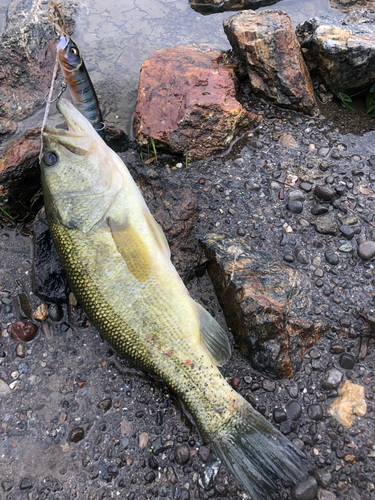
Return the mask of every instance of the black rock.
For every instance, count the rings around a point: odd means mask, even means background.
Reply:
[[[312,214],[317,216],[326,214],[327,212],[328,214],[328,207],[326,207],[322,205],[316,205],[311,208],[311,212]]]
[[[288,263],[293,263],[295,260],[293,256],[289,254],[285,254],[283,257],[284,260]]]
[[[339,262],[339,258],[337,254],[330,248],[328,248],[325,252],[325,257],[327,262],[331,265],[337,265]]]
[[[70,442],[76,443],[80,441],[84,438],[84,429],[81,427],[74,427],[70,432],[68,438]]]
[[[298,214],[302,212],[303,210],[303,204],[301,201],[295,200],[297,201],[291,200],[289,200],[287,205],[287,209],[294,213]]]
[[[148,460],[148,464],[151,469],[156,470],[158,469],[159,465],[159,463],[156,457],[152,454],[150,454]]]
[[[33,292],[43,300],[57,302],[65,302],[69,294],[69,286],[62,267],[59,261],[57,253],[53,243],[51,234],[48,227],[44,211],[43,209],[38,215],[33,225],[33,240],[34,248],[32,278]]]
[[[312,186],[311,184],[304,182],[302,182],[299,187],[305,191],[308,192],[311,190]]]
[[[60,304],[51,304],[49,307],[48,312],[51,320],[57,322],[61,321],[61,320],[63,317],[63,310]]]
[[[150,471],[146,473],[144,477],[146,483],[151,483],[155,480],[156,476],[154,471]]]
[[[329,201],[332,200],[333,196],[334,196],[335,192],[333,189],[326,185],[316,185],[314,190],[314,194],[319,198],[325,201]]]
[[[97,408],[104,410],[106,412],[110,409],[112,405],[112,401],[111,398],[107,398],[101,401],[97,404]]]
[[[332,482],[332,475],[330,471],[322,469],[316,469],[314,472],[314,476],[316,479],[319,485],[320,486],[324,488],[328,487]]]
[[[317,404],[313,404],[308,406],[308,414],[311,419],[317,421],[319,421],[323,419],[323,409],[321,405]]]
[[[176,463],[180,464],[186,464],[188,461],[190,457],[190,450],[188,446],[184,444],[179,446],[175,447],[174,455]]]
[[[309,255],[306,249],[298,247],[296,247],[295,252],[296,257],[297,261],[304,265],[308,264],[309,262]]]
[[[289,401],[286,406],[286,410],[287,418],[290,420],[297,421],[301,415],[302,410],[300,404],[296,401]]]
[[[287,414],[284,409],[279,408],[275,408],[273,411],[273,416],[274,420],[278,423],[280,423],[287,420]]]
[[[342,354],[340,358],[340,366],[345,369],[350,370],[355,366],[356,362],[355,357],[351,354],[346,352]]]
[[[293,487],[291,491],[291,496],[293,500],[313,500],[317,493],[317,482],[315,478],[311,476],[308,480],[303,483],[298,484]]]
[[[33,486],[33,482],[31,478],[27,477],[26,477],[22,479],[20,483],[20,489],[23,490],[27,490],[32,488]]]
[[[289,421],[285,421],[281,423],[279,429],[281,433],[285,435],[290,434],[291,430],[292,432],[292,427],[290,422]]]
[[[341,225],[339,228],[340,231],[346,239],[350,240],[351,239],[354,237],[355,231],[352,227],[345,225]]]

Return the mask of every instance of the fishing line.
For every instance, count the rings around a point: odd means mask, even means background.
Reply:
[[[54,69],[52,77],[52,80],[47,100],[45,101],[47,102],[45,111],[42,125],[41,130],[41,151],[43,148],[43,133],[48,116],[50,108],[54,84],[56,77],[57,74],[59,61],[58,53],[56,50],[56,57]]]

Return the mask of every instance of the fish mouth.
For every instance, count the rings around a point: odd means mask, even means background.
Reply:
[[[91,125],[87,120],[68,100],[60,98],[56,104],[58,111],[60,112],[68,126],[68,130],[60,129],[47,125],[45,126],[43,134],[43,141],[46,146],[49,145],[58,144],[64,147],[73,153],[78,154],[85,154],[89,148],[93,138],[96,138],[97,134]]]

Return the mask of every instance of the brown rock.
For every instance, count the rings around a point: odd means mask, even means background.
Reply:
[[[12,324],[11,329],[11,333],[12,337],[15,342],[28,342],[34,339],[37,335],[38,329],[33,323],[26,321],[19,321]]]
[[[135,161],[134,153],[121,155],[141,191],[144,198],[151,212],[161,227],[167,238],[171,251],[171,259],[180,275],[185,281],[191,279],[198,265],[199,254],[197,241],[194,234],[198,213],[198,206],[197,199],[192,188],[188,186],[183,187],[170,181],[167,177],[160,178],[154,175],[140,173],[139,167]]]
[[[45,321],[45,320],[48,316],[48,305],[44,303],[43,303],[39,305],[33,314],[33,318],[38,321],[41,322]]]
[[[352,424],[357,416],[363,417],[366,414],[367,408],[364,395],[364,390],[363,386],[357,385],[347,380],[339,390],[339,396],[333,403],[330,408],[329,412],[333,416],[342,424],[349,428]]]
[[[51,23],[47,17],[48,3],[20,0],[11,0],[7,12],[7,23],[4,32],[0,38],[0,120],[4,129],[9,127],[31,115],[39,108],[45,104],[44,97],[48,91],[51,83],[56,55],[55,43]],[[73,3],[68,1],[59,6],[64,16],[66,27],[71,30],[73,17],[76,9]]]
[[[16,212],[23,212],[25,208],[29,207],[33,197],[41,188],[40,180],[39,155],[41,142],[40,133],[40,128],[36,128],[28,130],[18,138],[12,141],[8,146],[0,159],[0,205],[9,210],[11,216]]]
[[[151,144],[152,137],[157,148],[166,147],[173,152],[186,155],[192,158],[200,159],[225,150],[236,135],[250,127],[252,122],[258,122],[258,117],[247,112],[237,100],[235,87],[236,79],[233,66],[226,64],[226,54],[220,51],[195,45],[193,46],[180,46],[165,50],[159,50],[143,63],[140,76],[134,122],[135,138],[143,145]]]
[[[302,56],[299,44],[294,32],[289,15],[279,10],[268,10],[260,12],[245,11],[232,16],[223,22],[225,32],[234,50],[245,63],[254,93],[283,107],[299,110],[311,114],[317,110],[317,106],[310,77]]]
[[[123,435],[128,435],[131,431],[132,427],[130,422],[128,420],[124,419],[123,421],[122,419],[120,426],[122,436]]]
[[[327,327],[314,322],[306,313],[311,304],[308,282],[303,275],[287,266],[275,261],[271,255],[260,251],[253,251],[241,238],[229,239],[209,233],[202,242],[205,253],[210,260],[208,270],[228,324],[241,351],[248,356],[255,368],[273,376],[290,377],[300,368],[305,351],[313,345]]]
[[[362,7],[366,8],[366,10],[375,9],[375,4],[374,0],[330,0],[330,6],[333,8],[344,11],[348,11]]]

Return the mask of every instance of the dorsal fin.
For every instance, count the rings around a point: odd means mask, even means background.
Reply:
[[[217,366],[223,366],[228,360],[231,354],[231,350],[228,338],[224,331],[217,322],[206,309],[198,303],[191,299],[194,305],[198,320],[200,324],[201,337],[201,341],[213,359]]]
[[[130,272],[138,281],[143,282],[147,280],[150,274],[151,268],[151,260],[149,251],[146,245],[141,238],[137,231],[127,218],[125,222],[120,224],[112,219],[108,218],[107,221],[117,248],[124,259]]]
[[[169,260],[170,258],[170,250],[168,242],[165,235],[160,226],[148,210],[145,208],[143,211],[145,218],[149,228],[153,235],[160,249]]]

